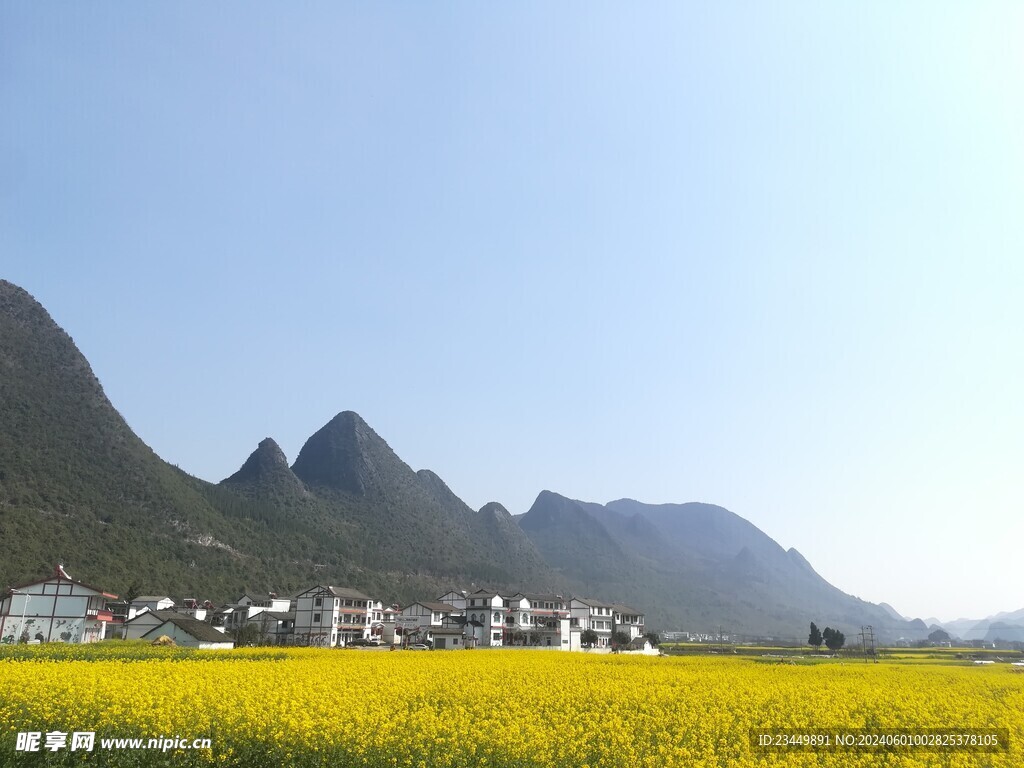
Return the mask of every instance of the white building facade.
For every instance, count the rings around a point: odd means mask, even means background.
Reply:
[[[357,590],[340,587],[317,585],[297,594],[294,598],[294,643],[298,645],[329,647],[342,646],[356,639],[370,639],[375,600]]]
[[[114,620],[107,601],[118,599],[116,595],[71,579],[61,565],[57,565],[53,576],[9,589],[0,602],[0,643],[11,644],[22,642],[52,642],[79,643],[96,642],[104,638],[108,622]]]

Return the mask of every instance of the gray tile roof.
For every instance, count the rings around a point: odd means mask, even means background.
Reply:
[[[171,614],[159,626],[155,627],[145,634],[142,638],[159,637],[164,626],[168,623],[173,624],[200,642],[234,642],[230,636],[215,629],[209,624],[181,614]]]
[[[634,615],[643,616],[644,612],[628,606],[620,604],[613,604],[612,609],[617,613],[627,615]]]
[[[445,612],[451,612],[462,609],[456,609],[452,604],[430,601],[417,601],[410,604],[407,608],[413,605],[420,605],[432,611]]]
[[[180,615],[171,610],[147,610],[137,614],[135,617],[125,622],[125,624],[130,624],[145,617],[155,617],[158,621],[163,622],[174,616]]]

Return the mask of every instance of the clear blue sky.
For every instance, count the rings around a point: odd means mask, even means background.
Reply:
[[[292,461],[306,438],[342,409],[357,410],[413,468],[433,468],[473,508],[495,499],[520,514],[543,488],[586,500],[705,501],[724,505],[804,554],[825,577],[846,591],[920,617],[978,616],[1024,607],[1018,566],[1024,528],[1024,6],[1019,3],[670,3],[666,4],[6,3],[0,5],[0,274],[29,290],[75,339],[129,425],[164,458],[211,482],[234,472],[261,438],[274,436]]]

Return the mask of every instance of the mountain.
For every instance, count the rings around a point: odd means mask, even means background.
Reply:
[[[1008,612],[1000,612],[982,619],[961,618],[952,621],[938,622],[938,625],[953,637],[965,641],[977,641],[992,642],[998,639],[1004,641],[1024,641],[1024,609]]]
[[[918,636],[921,630],[883,608],[843,593],[819,576],[803,556],[794,549],[785,550],[754,525],[720,506],[698,503],[650,505],[624,498],[604,505],[571,500],[546,490],[518,522],[549,561],[564,563],[563,573],[573,581],[600,585],[609,598],[640,604],[663,626],[668,625],[703,632],[722,630],[738,633],[772,634],[797,638],[812,621],[853,631],[870,624],[881,634]]]
[[[986,642],[1024,642],[1024,625],[1018,624],[1011,624],[1000,621],[993,621],[988,627],[983,639]]]
[[[882,608],[891,619],[898,621],[903,621],[907,619],[896,611],[892,606],[887,603],[883,602],[878,604],[880,608]],[[930,624],[933,622],[925,622]]]
[[[238,471],[220,483],[255,497],[277,497],[285,499],[296,499],[308,496],[308,492],[301,481],[292,471],[282,450],[274,440],[268,437],[259,443],[257,448],[249,457]]]
[[[75,575],[120,593],[135,585],[144,591],[225,600],[249,590],[290,592],[317,582],[344,584],[374,592],[389,600],[419,599],[455,582],[543,589],[562,587],[528,539],[467,508],[433,472],[413,472],[356,413],[341,412],[308,440],[291,469],[274,440],[265,438],[235,473],[217,485],[192,477],[163,461],[134,434],[104,394],[98,380],[72,340],[25,290],[0,280],[0,534],[7,545],[0,563],[1,583],[17,583],[52,570],[56,559],[74,566]]]
[[[721,507],[698,503],[650,505],[627,499],[601,504],[577,501],[544,490],[527,513],[517,518],[495,502],[474,512],[432,470],[410,468],[357,413],[341,411],[306,441],[291,467],[274,440],[264,438],[236,472],[216,485],[191,476],[164,462],[126,425],[73,341],[26,291],[0,280],[0,538],[5,545],[0,563],[0,583],[17,583],[49,571],[61,559],[83,579],[119,593],[133,585],[142,591],[225,601],[249,590],[287,594],[315,583],[347,584],[392,602],[434,597],[453,585],[567,593],[629,603],[647,614],[650,627],[805,635],[809,622],[840,627],[849,636],[863,624],[904,635],[919,630],[883,608],[853,598],[827,583],[796,550],[786,550],[746,520]]]

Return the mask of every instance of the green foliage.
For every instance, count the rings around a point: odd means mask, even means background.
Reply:
[[[818,650],[819,650],[823,642],[823,637],[821,632],[815,623],[811,621],[810,626],[810,632],[808,638],[808,644]]]
[[[824,644],[833,652],[837,652],[845,645],[845,635],[840,631],[826,627],[823,633]]]
[[[598,635],[593,629],[585,629],[581,634],[581,644],[586,647],[592,647],[596,645],[598,641]]]

